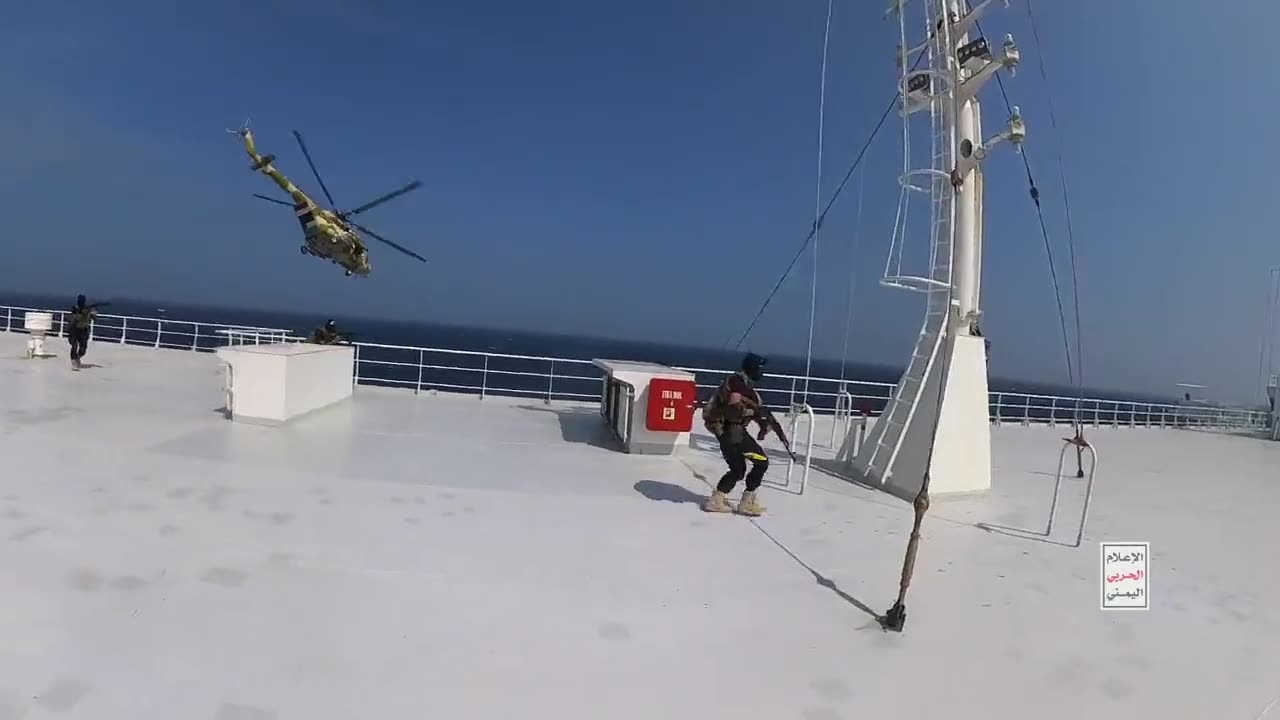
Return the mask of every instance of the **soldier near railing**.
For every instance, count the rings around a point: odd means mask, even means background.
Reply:
[[[97,314],[96,310],[97,304],[87,304],[85,295],[81,294],[77,298],[76,303],[70,311],[69,326],[67,334],[71,347],[70,357],[73,370],[78,370],[82,367],[81,360],[86,353],[93,321]]]
[[[329,319],[324,326],[315,329],[313,333],[311,341],[317,344],[337,344],[351,341],[352,334],[338,331],[335,320]]]

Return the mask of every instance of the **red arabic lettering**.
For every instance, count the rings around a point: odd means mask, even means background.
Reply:
[[[1125,574],[1114,574],[1107,577],[1107,582],[1113,583],[1128,579],[1137,580],[1141,580],[1143,577],[1143,570],[1138,570],[1134,572]]]

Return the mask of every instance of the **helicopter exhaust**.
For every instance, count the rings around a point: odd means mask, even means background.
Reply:
[[[269,154],[264,156],[255,162],[251,163],[250,171],[257,171],[268,165],[275,160],[275,156],[273,155]]]

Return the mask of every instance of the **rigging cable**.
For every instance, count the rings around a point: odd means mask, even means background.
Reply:
[[[1259,381],[1259,386],[1265,398],[1269,398],[1266,391],[1270,383],[1270,378],[1275,372],[1275,363],[1274,358],[1277,329],[1276,324],[1276,311],[1280,304],[1280,268],[1273,268],[1270,270],[1266,298],[1267,303],[1264,315],[1264,327],[1260,350]]]
[[[869,148],[898,102],[899,95],[896,91],[891,101],[862,147],[828,202],[814,223],[805,239],[748,326],[734,346],[735,350],[739,348],[751,332],[787,277],[823,222],[855,171],[864,159]],[[920,53],[911,69],[913,72],[925,55]]]
[[[905,600],[913,575],[920,540],[923,520],[930,506],[929,490],[931,482],[931,470],[942,413],[945,389],[948,384],[956,334],[952,327],[951,312],[956,292],[954,261],[956,233],[955,221],[957,185],[944,183],[940,194],[935,188],[933,203],[949,202],[947,238],[948,268],[943,307],[945,315],[932,351],[934,359],[941,353],[934,412],[929,433],[929,441],[920,488],[912,500],[913,522],[902,564],[898,594],[892,607],[877,619],[884,629],[902,632],[906,620]],[[942,127],[950,127],[951,141],[943,140],[948,150],[942,156],[955,159],[955,138],[960,106],[955,100],[956,90],[952,89],[950,101],[941,103],[947,117]],[[931,34],[942,47],[953,48],[955,41],[950,32],[950,23],[940,17],[936,23],[937,30]],[[931,236],[936,236],[936,225],[941,215],[935,209],[931,211]],[[934,53],[932,49],[921,50],[920,58]],[[933,303],[935,290],[930,290],[928,303]],[[936,129],[936,115],[938,111],[936,107],[931,109]],[[936,154],[939,139],[936,134],[933,139]],[[931,370],[932,358],[926,370],[926,377]],[[932,17],[926,10],[926,16],[933,25]],[[957,68],[953,71],[959,76],[963,71]]]
[[[943,327],[942,365],[937,400],[938,413],[933,420],[933,433],[920,489],[913,500],[914,522],[903,564],[898,597],[892,608],[879,618],[881,625],[887,629],[901,631],[905,622],[905,597],[912,577],[923,518],[929,507],[930,470],[939,422],[944,387],[947,381],[949,370],[950,349],[947,345],[954,342],[955,333]],[[1050,268],[1063,333],[1069,381],[1073,377],[1069,336],[1047,228],[1028,158],[1024,151],[1023,160],[1049,258]],[[1067,203],[1064,208],[1068,218],[1068,229],[1071,246],[1073,288],[1076,302],[1077,349],[1082,345],[1079,341],[1080,327],[1078,296],[1078,282],[1075,263],[1074,237],[1070,229],[1070,207]],[[1080,421],[1080,407],[1083,396],[1083,385],[1081,382],[1076,406],[1074,423],[1076,432],[1075,440],[1078,451],[1084,444]],[[1037,32],[1035,33],[1042,77],[1047,87],[1047,75]],[[1010,116],[1013,109],[998,72],[996,76]],[[956,285],[952,280],[946,288],[947,306],[950,307]],[[1066,197],[1065,176],[1060,147],[1058,154],[1060,174],[1063,180],[1064,202]],[[954,228],[952,228],[950,243],[954,252]],[[985,35],[980,24],[975,24],[979,33]],[[1032,23],[1034,33],[1034,17],[1029,15]],[[1056,121],[1052,125],[1057,132]],[[945,39],[951,41],[948,33]]]
[[[1266,377],[1267,353],[1272,324],[1271,318],[1272,308],[1271,294],[1274,281],[1274,271],[1269,277],[1266,295],[1266,303],[1263,314],[1262,333],[1260,338],[1259,357],[1259,369],[1256,389],[1261,389],[1265,393],[1266,386],[1263,381]]]
[[[1084,374],[1083,369],[1081,319],[1079,303],[1079,286],[1074,233],[1069,195],[1061,146],[1062,136],[1058,126],[1052,94],[1048,89],[1049,83],[1043,49],[1032,7],[1031,0],[1026,0],[1026,8],[1029,22],[1036,45],[1038,65],[1042,79],[1046,89],[1045,96],[1052,129],[1055,135],[1059,175],[1063,193],[1064,215],[1068,237],[1068,246],[1071,264],[1074,310],[1076,325],[1076,344],[1077,358],[1076,369],[1079,393],[1076,409],[1077,434],[1080,432],[1080,405],[1083,399]]]
[[[1029,192],[1035,206],[1045,248],[1062,332],[1069,385],[1076,385],[1077,394],[1073,421],[1078,439],[1082,434],[1081,413],[1084,393],[1083,382],[1081,323],[1079,307],[1079,290],[1074,235],[1058,126],[1051,93],[1047,89],[1048,81],[1042,46],[1031,8],[1031,0],[1026,0],[1028,16],[1036,46],[1038,63],[1042,79],[1046,86],[1046,97],[1052,130],[1059,141],[1057,155],[1067,227],[1076,331],[1076,361],[1073,366],[1068,326],[1049,233],[1040,200],[1040,193],[1031,169],[1028,154],[1025,149],[1021,154],[1029,186]],[[1007,110],[1011,115],[1013,107],[1001,76],[997,74],[996,79]],[[980,23],[975,23],[979,34],[985,35]]]
[[[854,259],[857,249],[863,209],[863,200],[865,185],[865,166],[859,172],[859,190],[857,212],[852,240],[850,246],[850,276],[848,292],[840,375],[841,387],[842,391],[846,379],[845,375],[848,349],[852,321],[857,274]]]
[[[820,80],[817,167],[817,178],[815,196],[815,211],[812,260],[811,302],[803,395],[803,403],[808,404],[812,358],[814,329],[816,312],[816,292],[818,276],[818,253],[821,210],[823,137],[825,110],[825,93],[830,29],[834,0],[829,0],[824,34],[823,53]]]

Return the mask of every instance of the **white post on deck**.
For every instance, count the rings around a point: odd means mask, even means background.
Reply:
[[[804,467],[799,484],[799,488],[796,494],[803,495],[806,488],[811,466],[812,453],[815,427],[815,415],[811,406],[806,403],[792,407],[792,420],[790,424],[790,433],[794,451],[798,438],[797,427],[802,418],[807,419],[807,432],[804,450]],[[789,490],[794,466],[798,460],[793,456],[788,463],[786,475],[786,486]]]

